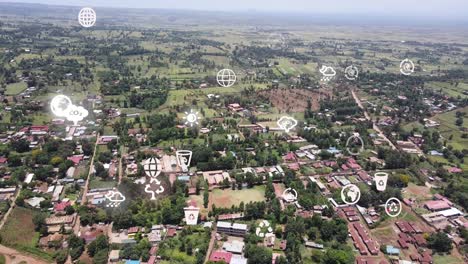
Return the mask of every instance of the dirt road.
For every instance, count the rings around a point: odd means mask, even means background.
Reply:
[[[372,122],[373,124],[373,128],[381,138],[385,140],[393,150],[396,150],[397,149],[395,145],[391,142],[377,125],[374,120],[372,120],[370,116],[366,110],[365,109],[362,103],[356,93],[354,89],[351,90],[352,94],[352,95],[356,103],[363,111],[366,119]]]
[[[207,263],[209,260],[209,258],[216,242],[216,234],[217,230],[215,226],[211,233],[211,238],[209,243],[209,247],[208,247],[204,263]],[[213,222],[213,225],[215,225],[217,224]]]
[[[11,212],[16,206],[16,200],[20,193],[22,188],[21,185],[20,185],[14,197],[13,198],[11,205],[9,209],[3,217],[0,223],[0,229],[2,229],[9,216]]]
[[[38,258],[32,256],[26,255],[11,248],[6,247],[2,245],[0,245],[0,254],[4,255],[6,260],[6,263],[11,264],[18,264],[22,262],[24,263],[25,262],[29,264],[46,264],[50,262],[45,262],[45,261]]]

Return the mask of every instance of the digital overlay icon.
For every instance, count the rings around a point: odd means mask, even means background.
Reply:
[[[262,220],[256,228],[255,234],[256,232],[257,237],[263,238],[268,234],[272,234],[273,232],[273,230],[269,221],[265,220]]]
[[[190,166],[191,161],[192,157],[192,151],[186,150],[177,150],[176,153],[176,157],[178,165],[181,167],[183,172],[188,172],[188,169]]]
[[[156,195],[163,193],[165,190],[163,186],[159,184],[157,189],[155,189],[150,185],[152,184],[146,184],[145,188],[145,192],[151,195],[150,201],[151,200],[156,200]]]
[[[197,225],[199,212],[200,212],[200,208],[197,207],[195,202],[191,201],[193,202],[190,202],[189,206],[184,208],[185,218],[187,225]]]
[[[86,7],[81,9],[78,15],[78,21],[80,25],[86,28],[88,28],[94,26],[97,18],[96,13],[92,8]]]
[[[81,121],[89,115],[89,113],[84,107],[80,106],[73,105],[73,104],[70,98],[64,95],[57,95],[50,101],[50,106],[52,113],[58,117],[63,117],[67,120],[73,122],[76,127],[79,121]]]
[[[236,75],[234,71],[230,69],[221,69],[217,74],[217,82],[220,86],[225,87],[230,87],[235,84],[235,83],[237,79]]]
[[[400,200],[394,197],[388,199],[385,204],[385,211],[388,216],[392,217],[396,217],[400,215],[402,210],[402,204]]]
[[[336,73],[336,72],[333,67],[329,66],[322,65],[322,66],[319,71],[322,75],[321,81],[324,82],[328,82],[332,80],[335,77]]]
[[[346,142],[346,149],[349,154],[355,156],[359,155],[363,150],[364,152],[364,142],[362,138],[358,135],[355,134],[348,138]],[[357,152],[352,150],[356,148],[357,148]]]
[[[162,168],[160,161],[156,158],[152,157],[148,159],[144,163],[143,167],[145,173],[150,179],[149,183],[147,183],[144,190],[145,192],[150,194],[151,196],[151,200],[156,200],[156,195],[159,194],[163,193],[165,190],[161,183],[157,178],[160,175]],[[155,190],[151,184],[156,185],[156,189]]]
[[[106,205],[108,207],[117,207],[123,202],[127,199],[125,197],[121,192],[110,190],[105,196],[105,197],[108,201]]]
[[[361,196],[361,194],[360,190],[356,185],[352,184],[347,184],[349,185],[344,186],[341,191],[341,198],[343,202],[347,204],[352,205],[356,204],[359,200]]]
[[[199,120],[198,114],[199,113],[192,110],[189,111],[191,112],[185,112],[186,117],[185,115],[184,119],[186,120],[185,125],[190,125],[192,127],[199,124],[198,120]]]
[[[388,173],[384,172],[378,172],[374,174],[374,180],[376,185],[376,189],[381,192],[385,191],[386,189],[388,178]]]
[[[353,81],[357,79],[359,74],[359,71],[357,67],[353,65],[349,65],[345,70],[345,78],[349,80]]]
[[[288,188],[283,191],[282,197],[286,202],[291,203],[297,201],[297,199],[298,195],[296,190],[291,188]]]
[[[287,116],[283,116],[277,121],[277,125],[287,133],[289,133],[289,131],[293,129],[297,126],[298,122],[294,118]]]
[[[400,67],[400,72],[404,75],[408,76],[412,74],[414,71],[415,67],[412,61],[407,58],[402,61],[401,60]]]
[[[160,175],[162,168],[161,164],[159,160],[159,159],[152,157],[148,159],[147,159],[144,164],[143,166],[145,173],[151,180],[151,182],[155,182],[160,185],[160,181],[156,178]]]

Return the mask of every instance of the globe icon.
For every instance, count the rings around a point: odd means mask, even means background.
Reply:
[[[352,184],[347,184],[349,185],[344,186],[341,191],[341,197],[343,202],[351,205],[356,203],[359,201],[361,194],[359,189],[356,185]]]
[[[61,117],[65,117],[68,115],[67,111],[72,105],[70,98],[64,95],[57,95],[52,99],[50,104],[51,108],[51,110],[56,116]]]
[[[217,81],[220,86],[225,87],[229,87],[233,85],[236,81],[236,75],[233,70],[229,69],[221,69],[217,74]]]
[[[94,26],[96,21],[96,15],[95,11],[91,8],[86,7],[86,8],[81,9],[78,16],[78,20],[80,24],[81,25],[86,28],[88,28]]]

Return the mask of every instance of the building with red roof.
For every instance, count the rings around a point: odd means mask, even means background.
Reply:
[[[347,166],[352,169],[355,170],[360,170],[362,169],[360,165],[358,164],[354,158],[349,158],[347,161]]]
[[[371,178],[367,172],[362,170],[357,173],[359,177],[361,180],[366,182],[371,180]]]
[[[176,229],[174,228],[169,228],[166,235],[169,237],[174,237],[176,234]]]
[[[295,162],[297,161],[296,156],[293,152],[288,152],[287,154],[283,156],[283,161],[288,162]]]
[[[151,247],[151,248],[149,252],[150,256],[155,256],[157,254],[158,250],[158,246],[155,246]]]
[[[455,167],[451,167],[446,170],[450,173],[461,173],[463,172],[462,169]]]
[[[232,258],[232,253],[228,252],[218,251],[214,251],[210,256],[209,260],[212,261],[216,262],[220,261],[224,261],[226,263],[230,263]]]
[[[49,129],[50,128],[46,125],[41,125],[43,126],[37,125],[35,126],[30,126],[29,128],[29,132],[33,135],[44,135],[48,133]]]
[[[398,243],[402,249],[407,249],[409,248],[408,244],[403,238],[399,238],[398,241]]]
[[[57,212],[64,212],[66,208],[66,207],[71,206],[71,202],[69,201],[64,202],[56,203],[54,206],[54,211]]]
[[[425,238],[424,239],[423,235],[419,234],[415,234],[414,236],[413,234],[413,237],[417,246],[424,247],[428,246],[427,245],[427,242]]]
[[[446,201],[442,200],[438,200],[436,201],[429,201],[424,204],[424,205],[428,210],[433,211],[439,211],[446,210],[451,208],[451,204],[450,204]]]
[[[127,234],[134,234],[138,232],[139,232],[140,228],[136,226],[137,227],[131,227],[127,230]]]
[[[83,160],[84,156],[85,155],[74,155],[72,156],[67,158],[67,160],[71,160],[74,164],[76,166]]]
[[[150,256],[149,260],[148,260],[147,264],[152,264],[156,263],[156,256]]]
[[[0,165],[3,165],[7,163],[8,161],[8,159],[4,157],[0,157]]]
[[[287,168],[294,171],[298,171],[300,169],[300,165],[297,163],[291,163],[287,165],[289,167]]]

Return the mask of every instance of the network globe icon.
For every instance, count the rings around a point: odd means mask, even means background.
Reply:
[[[217,81],[220,86],[225,87],[229,87],[233,85],[236,81],[236,75],[233,70],[229,69],[221,69],[217,74]]]
[[[86,7],[81,9],[78,16],[78,20],[81,26],[88,28],[94,26],[96,21],[96,13],[92,8]]]

